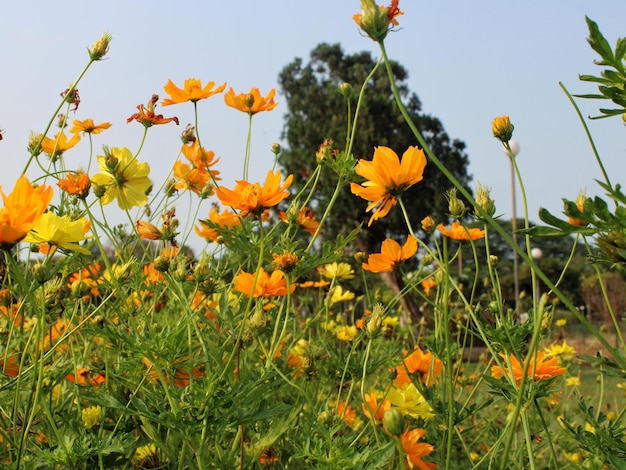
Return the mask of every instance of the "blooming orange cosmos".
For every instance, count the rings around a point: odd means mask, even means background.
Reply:
[[[75,146],[80,140],[80,135],[76,133],[72,134],[72,136],[69,140],[63,131],[58,132],[53,138],[44,137],[41,143],[41,148],[50,158],[54,160],[68,150]]]
[[[310,208],[306,207],[299,210],[293,221],[298,224],[311,235],[314,235],[317,230],[319,226],[319,221],[317,221],[313,212]],[[279,211],[279,220],[288,223],[290,222],[290,216],[283,211]]]
[[[190,190],[199,196],[208,184],[210,179],[210,173],[194,167],[181,161],[177,160],[174,165],[173,172],[176,182],[174,186],[178,190]]]
[[[210,211],[208,220],[200,220],[201,225],[194,227],[196,233],[208,241],[215,242],[220,235],[219,230],[221,228],[228,229],[241,224],[240,216],[228,210],[224,210],[221,214],[215,206]]]
[[[416,467],[421,470],[429,470],[436,468],[436,464],[422,460],[422,458],[428,455],[434,451],[434,447],[430,444],[421,442],[418,441],[425,435],[426,431],[420,428],[406,431],[400,435],[400,440],[402,448],[406,456],[408,467],[412,469],[412,468]]]
[[[390,401],[385,397],[381,403],[378,402],[378,398],[376,393],[365,393],[364,396],[365,403],[362,404],[362,408],[363,412],[368,418],[373,419],[379,422],[382,422],[385,412],[390,409],[392,405]]]
[[[158,240],[162,238],[163,232],[159,229],[153,224],[147,221],[143,220],[136,220],[136,228],[140,238],[150,240]]]
[[[66,178],[59,180],[57,184],[59,188],[69,194],[77,197],[83,199],[88,195],[91,186],[91,182],[89,175],[81,171],[73,173],[68,173]]]
[[[442,224],[438,224],[437,229],[444,235],[455,240],[460,241],[476,240],[484,238],[485,234],[484,230],[477,228],[469,228],[456,221],[452,223],[450,230]]]
[[[387,215],[401,193],[423,179],[423,172],[426,165],[426,158],[423,151],[414,146],[408,148],[404,153],[401,162],[395,152],[388,147],[380,146],[375,148],[374,155],[372,161],[360,160],[355,169],[356,173],[368,180],[361,184],[351,183],[351,192],[370,202],[365,211],[375,210],[369,221],[368,226],[374,221]]]
[[[199,142],[196,140],[191,143],[191,145],[184,145],[181,147],[181,151],[185,156],[196,168],[207,171],[212,167],[219,162],[219,158],[215,159],[215,154],[212,150],[207,150],[200,146]],[[211,170],[214,179],[221,179],[217,177],[220,172]]]
[[[243,216],[251,213],[259,215],[265,210],[276,205],[289,196],[289,192],[285,190],[291,185],[293,179],[293,175],[289,175],[281,186],[281,175],[279,171],[274,172],[270,170],[267,175],[264,185],[262,186],[258,183],[250,183],[244,180],[237,181],[235,188],[231,190],[221,186],[215,189],[215,193],[223,204],[237,210],[241,211]]]
[[[157,94],[153,94],[145,109],[143,104],[137,105],[138,112],[133,114],[127,120],[127,124],[134,120],[135,120],[143,125],[147,128],[155,125],[166,124],[173,121],[178,125],[179,121],[177,117],[165,118],[160,114],[156,114],[155,111],[156,104],[159,98]]]
[[[285,296],[289,292],[295,291],[295,285],[290,285],[288,291],[287,284],[287,280],[283,271],[277,269],[272,272],[271,277],[262,267],[258,274],[242,271],[234,278],[234,289],[239,292],[243,293],[249,297],[251,296],[256,297]]]
[[[531,357],[527,372],[527,377],[532,377],[534,381],[548,379],[558,375],[562,375],[566,369],[558,365],[558,359],[556,356],[544,361],[546,354],[542,351],[538,351],[535,357]],[[492,376],[499,379],[505,376],[510,377],[512,372],[518,386],[521,381],[523,374],[523,365],[514,355],[510,355],[511,370],[510,372],[508,367],[504,367],[504,371],[500,366],[495,365],[491,367]],[[501,352],[500,356],[507,358]]]
[[[26,176],[22,176],[17,181],[12,192],[7,196],[0,189],[0,193],[4,202],[4,207],[0,209],[0,249],[7,249],[24,238],[31,229],[36,225],[52,198],[53,192],[51,187],[43,185],[35,188],[29,181]]]
[[[81,132],[91,134],[98,134],[107,129],[111,127],[111,123],[106,122],[96,125],[92,119],[86,119],[82,121],[78,120],[73,120],[73,126],[70,130],[70,132],[75,133]]]
[[[417,239],[410,234],[402,248],[399,243],[392,239],[387,239],[382,242],[381,249],[381,253],[376,253],[369,255],[368,262],[362,264],[363,269],[376,273],[393,271],[396,265],[408,260],[416,254],[417,250]]]
[[[396,367],[396,377],[393,382],[395,387],[402,387],[413,382],[409,374],[415,374],[419,373],[421,381],[427,385],[430,386],[441,373],[443,369],[443,362],[431,352],[424,353],[418,346],[414,351],[404,359],[402,363]]]
[[[273,88],[269,91],[266,97],[261,96],[259,88],[252,88],[249,93],[241,93],[236,95],[232,87],[231,87],[225,95],[224,98],[227,105],[241,111],[252,115],[259,112],[272,110],[278,105],[274,101],[276,90]]]
[[[100,372],[92,374],[90,369],[85,367],[78,367],[76,370],[76,374],[71,373],[66,375],[66,379],[72,382],[82,386],[90,385],[98,388],[100,384],[106,382],[106,375]]]
[[[227,85],[225,83],[214,89],[215,85],[215,81],[209,81],[203,89],[200,79],[189,78],[184,81],[183,89],[177,87],[170,78],[164,88],[165,92],[171,97],[163,100],[161,104],[165,106],[187,102],[187,101],[196,102],[202,99],[205,99],[223,91]]]

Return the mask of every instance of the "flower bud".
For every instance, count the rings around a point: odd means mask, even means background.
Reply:
[[[394,436],[398,436],[404,432],[404,421],[402,413],[396,408],[391,408],[385,412],[383,416],[383,425],[388,433]]]
[[[94,194],[97,198],[99,198],[103,197],[106,192],[107,189],[105,185],[100,184],[96,183],[93,183],[93,186],[92,186]]]
[[[160,272],[166,272],[169,270],[170,266],[170,258],[166,256],[159,256],[154,260],[153,264],[155,269],[156,270]]]
[[[281,149],[281,147],[279,143],[273,143],[271,147],[271,151],[276,155],[277,155],[280,153]]]
[[[36,157],[41,154],[42,150],[41,143],[43,136],[40,134],[31,131],[29,135],[28,148],[27,146],[28,151],[31,155]]]
[[[243,99],[244,105],[248,108],[252,108],[255,102],[255,98],[253,94],[250,93],[246,93]]]
[[[430,234],[434,231],[435,227],[435,223],[432,217],[428,216],[421,220],[421,227],[423,231],[429,234]]]
[[[495,203],[490,197],[490,193],[491,189],[487,187],[482,186],[479,181],[477,188],[476,198],[475,199],[477,203],[489,216],[493,216],[496,210]]]
[[[353,257],[356,262],[359,263],[363,262],[367,258],[367,254],[366,253],[362,251],[359,251],[355,253]]]
[[[466,211],[466,207],[463,201],[457,197],[457,188],[452,188],[447,195],[449,212],[451,216],[457,219],[461,219],[464,215]]]
[[[509,116],[499,116],[494,119],[492,123],[492,128],[493,136],[499,140],[504,143],[510,141],[513,133],[514,127],[510,121]]]
[[[372,336],[376,335],[380,331],[382,323],[383,318],[385,314],[383,306],[380,304],[375,304],[371,315],[366,325],[366,329],[368,333]]]
[[[351,97],[352,91],[352,85],[349,83],[345,82],[341,84],[340,91],[343,96],[347,99]]]
[[[117,264],[113,266],[113,277],[119,281],[123,281],[129,279],[133,271],[133,267],[136,262],[137,261],[133,259],[123,264]]]
[[[498,256],[494,255],[490,255],[489,258],[489,264],[491,267],[495,267],[498,265],[499,261],[499,260]]]
[[[89,55],[92,61],[98,61],[102,59],[108,53],[109,47],[112,37],[110,33],[104,32],[101,38],[96,41],[89,50]]]
[[[12,295],[10,290],[6,288],[0,290],[0,306],[6,307],[12,304],[13,300]]]
[[[581,190],[575,202],[578,210],[582,213],[584,212],[584,205],[587,199],[587,198],[583,190]],[[578,226],[587,226],[588,222],[580,219],[574,218],[576,217],[568,217],[568,222],[573,225]]]
[[[423,255],[421,261],[421,265],[425,267],[428,266],[429,266],[433,263],[434,259],[433,255],[429,253],[427,253]]]
[[[105,164],[107,169],[110,173],[115,174],[119,166],[119,161],[114,155],[110,154],[105,156]]]
[[[209,278],[210,270],[210,266],[209,259],[207,256],[203,256],[196,264],[194,268],[194,276],[195,280],[199,282],[203,282]]]
[[[44,264],[40,263],[36,263],[32,268],[32,272],[34,277],[39,283],[43,284],[51,278],[51,272],[48,266]]]
[[[89,288],[84,280],[80,279],[75,281],[71,283],[71,293],[74,298],[80,299],[89,292]]]
[[[181,135],[181,139],[184,145],[191,144],[193,144],[196,140],[195,132],[195,128],[192,124],[188,124],[184,130]]]

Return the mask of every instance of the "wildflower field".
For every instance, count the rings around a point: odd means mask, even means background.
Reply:
[[[601,289],[614,335],[591,323],[558,288],[566,271],[553,278],[543,273],[531,255],[531,240],[541,237],[567,237],[573,248],[584,246],[602,287],[602,272],[626,269],[626,196],[605,171],[600,156],[591,152],[606,178],[598,183],[606,196],[565,200],[562,216],[540,210],[542,225],[530,226],[522,182],[511,143],[515,127],[508,116],[494,117],[491,132],[507,152],[522,190],[525,223],[514,235],[493,220],[497,210],[487,187],[479,184],[471,194],[433,153],[406,109],[394,81],[385,42],[403,18],[397,0],[386,6],[365,0],[354,18],[365,38],[380,45],[380,58],[364,83],[342,84],[348,140],[339,143],[324,135],[309,153],[317,165],[301,190],[293,191],[293,177],[271,166],[263,182],[249,182],[250,131],[241,181],[222,181],[219,170],[223,164],[202,140],[202,101],[219,99],[248,116],[251,130],[257,114],[275,109],[275,90],[236,91],[224,84],[189,77],[180,85],[164,77],[164,98],[155,95],[127,119],[144,132],[139,148],[106,146],[107,123],[80,115],[79,82],[93,64],[114,53],[107,32],[90,47],[86,69],[62,95],[46,129],[31,134],[23,172],[12,188],[3,188],[0,227],[0,466],[12,469],[207,468],[434,469],[626,469],[625,413],[626,345],[622,333],[623,312],[613,308],[606,289]],[[368,79],[381,70],[389,75],[395,104],[416,138],[408,149],[377,145],[369,155],[353,155],[352,147],[359,134],[359,113]],[[577,112],[576,98],[612,101],[612,108],[600,107],[601,117],[626,117],[626,38],[611,46],[589,18],[589,45],[598,53],[601,76],[580,76],[598,88],[594,93],[574,98],[563,88]],[[404,238],[387,238],[374,253],[359,252],[354,242],[363,225],[332,239],[323,235],[337,196],[346,190],[360,201],[370,227],[397,210],[407,223]],[[181,147],[166,181],[153,181],[141,151],[152,126],[177,124],[176,106],[192,106],[197,120],[183,129]],[[415,227],[402,200],[406,190],[423,182],[425,167],[434,166],[448,177],[449,221],[427,216]],[[512,306],[502,295],[498,257],[491,253],[489,233],[499,236],[530,269],[533,289]],[[566,322],[555,313],[558,305],[599,345],[597,354],[582,354],[559,334]],[[339,181],[329,205],[322,207],[310,203],[326,172],[335,172]],[[200,213],[190,226],[180,222],[176,210],[191,199]],[[80,139],[88,139],[92,153],[82,161],[66,159]],[[102,208],[116,205],[127,224],[111,224]],[[207,240],[205,251],[194,254],[184,245],[192,236]],[[392,292],[380,277],[392,273],[402,279],[404,288]],[[420,305],[418,317],[404,307],[408,298]],[[282,150],[276,143],[271,150],[276,158]],[[460,279],[460,269],[473,273]]]

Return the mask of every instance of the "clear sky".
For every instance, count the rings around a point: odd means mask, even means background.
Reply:
[[[340,43],[347,54],[369,49],[378,58],[378,45],[360,34],[351,16],[360,10],[360,0],[272,0],[136,1],[83,2],[59,0],[8,3],[3,5],[0,21],[2,69],[0,76],[0,128],[5,130],[0,146],[0,184],[9,191],[28,158],[26,150],[29,130],[42,131],[59,101],[59,94],[74,80],[88,60],[86,49],[106,30],[114,36],[108,59],[95,64],[80,84],[81,106],[69,119],[93,118],[96,122],[109,121],[114,127],[94,138],[97,151],[103,144],[137,150],[144,128],[136,122],[126,124],[126,119],[155,92],[164,97],[163,86],[170,78],[179,86],[188,77],[228,84],[241,93],[258,86],[263,93],[276,86],[280,69],[297,57],[307,58],[311,49],[321,42]],[[388,54],[409,70],[409,86],[421,99],[424,111],[440,118],[450,136],[466,141],[473,181],[492,187],[499,213],[511,217],[509,163],[491,132],[490,123],[495,116],[509,114],[515,126],[514,138],[522,145],[518,161],[526,184],[531,220],[535,220],[540,205],[560,214],[563,196],[573,200],[582,187],[591,195],[600,194],[594,179],[601,177],[576,114],[558,84],[561,80],[572,93],[595,93],[595,85],[579,81],[578,74],[599,74],[599,67],[592,65],[596,56],[587,43],[586,15],[593,19],[613,46],[617,38],[625,36],[626,1],[620,0],[549,2],[542,1],[456,0],[433,2],[401,0],[400,29],[387,37]],[[218,167],[228,188],[241,178],[248,116],[225,106],[220,95],[199,103],[203,144],[221,158]],[[182,124],[151,127],[140,159],[150,162],[155,186],[162,182],[178,154],[180,133],[193,118],[191,104],[158,108],[166,116],[177,115]],[[278,108],[254,117],[251,180],[262,180],[272,164],[271,144],[280,140],[286,108],[284,97],[277,95]],[[618,117],[589,123],[610,175],[617,181],[626,173],[626,130]],[[68,167],[86,165],[88,150],[85,142],[66,156]],[[578,100],[584,115],[596,114],[597,108],[608,103]],[[208,200],[200,215],[206,216],[210,204]],[[28,176],[40,176],[34,167]]]

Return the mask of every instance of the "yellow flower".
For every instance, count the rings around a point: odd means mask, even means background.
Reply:
[[[138,163],[128,148],[111,148],[110,155],[98,157],[99,167],[99,172],[92,177],[92,183],[104,186],[105,191],[101,198],[101,204],[106,205],[116,199],[120,208],[126,210],[136,206],[142,206],[148,202],[147,191],[152,187],[152,182],[149,178],[150,167],[146,162]]]
[[[86,119],[82,121],[78,120],[73,120],[73,126],[69,131],[75,134],[81,132],[91,134],[98,134],[107,129],[111,127],[111,123],[106,122],[96,125],[92,119]]]
[[[333,328],[333,332],[337,338],[341,341],[352,341],[357,335],[358,331],[355,325],[350,326],[346,325],[338,325]]]
[[[342,286],[337,286],[332,289],[330,300],[330,304],[333,305],[339,302],[352,300],[355,298],[355,294],[353,292],[347,291],[344,292]]]
[[[571,356],[576,354],[576,350],[571,346],[567,344],[565,339],[561,345],[556,344],[556,343],[547,348],[544,348],[545,355],[548,357],[551,356]]]
[[[562,327],[566,326],[567,322],[567,319],[564,319],[560,318],[562,319],[557,319],[555,323],[557,327]]]
[[[354,271],[351,266],[347,263],[343,263],[332,262],[334,263],[329,263],[317,268],[318,272],[325,278],[331,280],[335,279],[342,280],[354,279]]]
[[[362,264],[363,269],[376,273],[393,271],[397,265],[409,259],[415,255],[417,251],[417,239],[409,234],[405,243],[402,247],[395,240],[387,239],[382,242],[381,249],[381,253],[377,253],[371,254],[368,258],[368,262]]]
[[[92,237],[84,235],[89,231],[91,223],[83,217],[77,220],[73,220],[70,216],[66,215],[62,216],[57,215],[52,212],[45,212],[37,223],[24,239],[27,243],[46,244],[69,251],[74,251],[85,254],[91,253],[88,249],[77,243]]]
[[[162,106],[172,105],[189,101],[194,102],[211,97],[212,96],[223,91],[227,85],[225,83],[214,89],[215,85],[215,81],[209,81],[203,89],[200,79],[189,78],[184,81],[184,85],[183,89],[178,88],[170,78],[164,88],[165,92],[171,97],[162,101]]]
[[[435,416],[431,407],[426,401],[413,383],[412,383],[401,388],[395,386],[390,388],[387,397],[391,403],[397,407],[401,411],[403,415],[408,415],[417,418],[428,419]]]
[[[81,414],[83,423],[86,429],[90,429],[100,424],[100,423],[104,417],[104,409],[100,406],[92,406],[87,408],[83,409]]]
[[[232,87],[231,87],[225,95],[224,98],[227,105],[241,111],[252,115],[262,111],[269,111],[274,109],[278,105],[273,101],[276,91],[273,87],[266,97],[262,97],[258,88],[252,88],[249,93],[243,93],[236,95]]]
[[[52,198],[53,192],[51,187],[43,185],[35,188],[29,181],[26,176],[22,176],[17,181],[12,192],[7,196],[0,189],[0,193],[4,202],[4,207],[0,209],[0,248],[7,249],[24,238],[31,229],[36,225]]]
[[[576,387],[580,386],[581,382],[579,377],[575,376],[576,377],[568,377],[566,380],[566,386],[571,387]]]
[[[370,202],[365,211],[375,210],[369,221],[368,226],[374,221],[387,215],[392,206],[396,204],[398,195],[423,179],[423,172],[426,165],[426,158],[423,151],[413,146],[408,148],[403,155],[401,163],[395,151],[387,147],[381,146],[375,148],[374,155],[372,161],[360,160],[355,169],[356,173],[368,180],[361,184],[351,183],[351,189],[352,193]]]
[[[44,153],[45,153],[54,161],[58,157],[62,155],[65,151],[70,149],[76,145],[80,140],[80,135],[75,132],[69,140],[62,130],[52,139],[45,136],[41,143],[41,147]]]

